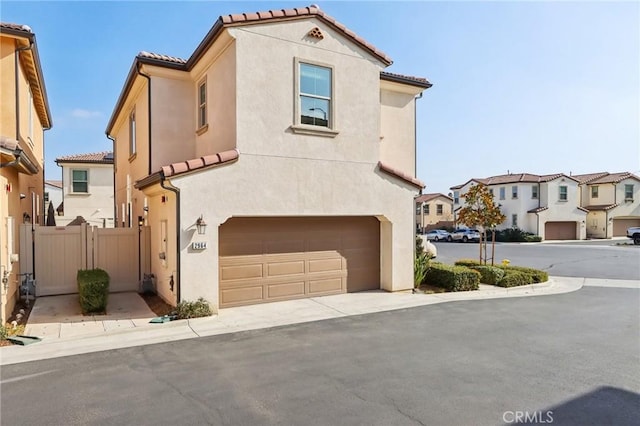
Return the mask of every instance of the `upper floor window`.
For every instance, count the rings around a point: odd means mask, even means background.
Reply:
[[[88,193],[88,170],[80,170],[76,169],[71,171],[72,175],[72,193]]]
[[[300,113],[300,123],[302,124],[325,127],[331,127],[332,101],[332,68],[300,62],[299,65],[299,91]]]
[[[454,204],[459,204],[460,200],[459,199],[459,191],[454,191],[453,196],[454,194]]]
[[[129,139],[130,157],[137,153],[136,152],[136,122],[135,109],[131,111],[129,118]]]
[[[429,215],[430,213],[430,211],[429,204],[424,204],[423,207],[423,212],[425,215]]]
[[[416,215],[420,215],[421,211],[421,205],[420,203],[416,203]]]
[[[506,192],[504,187],[501,187],[499,190],[499,199],[501,200],[505,200],[505,192]]]
[[[625,200],[633,200],[634,185],[632,184],[625,184],[625,188],[624,186],[625,192],[625,197],[624,195]]]
[[[512,186],[512,197],[513,199],[517,199],[518,197],[518,187],[516,186]]]
[[[598,186],[592,186],[591,189],[591,197],[594,198],[598,198],[598,194],[599,188]]]
[[[559,186],[559,200],[562,201],[567,201],[568,199],[568,195],[567,186]]]
[[[489,188],[489,193],[492,197],[494,196],[494,192],[493,188]]]
[[[206,79],[199,83],[198,90],[198,129],[200,129],[207,125],[207,90]]]
[[[49,197],[50,199],[49,192],[44,192],[43,199],[45,203],[49,202]]]
[[[532,185],[532,199],[538,199],[538,186],[534,185],[533,187]]]
[[[437,204],[436,207],[436,214],[439,215],[443,215],[443,205],[441,204]]]

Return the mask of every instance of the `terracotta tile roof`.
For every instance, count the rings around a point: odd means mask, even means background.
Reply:
[[[527,173],[518,173],[516,174],[510,174],[493,176],[486,178],[473,178],[463,184],[454,186],[449,189],[453,190],[462,188],[470,182],[475,182],[484,184],[488,186],[493,185],[500,185],[514,183],[535,183],[548,182],[563,177],[578,181],[570,176],[561,173],[545,175],[538,175]]]
[[[26,25],[12,23],[4,22],[0,22],[0,31],[3,29],[13,30],[18,31],[22,31],[26,33],[32,33],[32,31],[30,27]]]
[[[382,80],[395,81],[414,85],[425,88],[429,88],[433,85],[426,78],[411,76],[381,71],[380,76]]]
[[[235,149],[205,156],[195,159],[175,163],[162,167],[162,174],[166,177],[173,177],[180,174],[206,168],[212,166],[231,162],[238,159],[239,155],[239,151]]]
[[[45,183],[51,186],[59,188],[62,188],[63,184],[64,183],[60,180],[46,180]]]
[[[84,154],[79,154],[61,157],[56,158],[56,163],[92,163],[113,164],[114,162],[113,153],[108,151],[103,152]]]
[[[589,212],[586,208],[578,206],[577,209],[583,211],[587,213]]]
[[[415,202],[427,202],[434,199],[441,197],[443,197],[449,200],[449,201],[453,201],[453,199],[444,194],[440,193],[432,193],[428,194],[423,194],[415,198]]]
[[[152,59],[160,61],[173,63],[180,64],[187,64],[187,60],[182,58],[166,55],[154,53],[144,51],[140,51],[137,56],[139,58],[145,58]]]
[[[419,180],[385,164],[381,162],[378,162],[378,166],[380,170],[395,177],[400,179],[421,189],[425,187],[425,184]]]
[[[19,143],[15,139],[0,135],[0,148],[7,149],[5,150],[15,151],[16,149],[20,149]]]
[[[605,205],[595,205],[585,206],[586,211],[605,211],[610,210],[618,206],[620,204],[616,203],[615,204]]]
[[[598,172],[600,173],[581,174],[577,175],[573,175],[571,176],[578,180],[581,184],[586,183],[587,183],[591,180],[604,176],[605,176],[609,173],[605,172]]]
[[[543,206],[545,207],[538,207],[530,210],[526,213],[538,213],[544,211],[548,209],[548,206]]]
[[[618,183],[626,179],[631,178],[640,181],[640,178],[629,172],[619,172],[617,173],[606,173],[608,174],[593,179],[587,182],[590,185],[595,184]]]

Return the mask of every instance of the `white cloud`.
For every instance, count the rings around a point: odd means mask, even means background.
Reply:
[[[76,118],[80,118],[84,119],[97,117],[101,117],[102,113],[99,111],[92,111],[84,109],[76,108],[71,111],[71,115]]]

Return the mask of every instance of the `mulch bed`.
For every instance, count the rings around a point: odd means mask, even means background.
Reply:
[[[24,326],[26,326],[29,316],[34,304],[32,300],[28,307],[23,300],[19,300],[16,304],[12,312],[12,314],[5,325],[8,330],[12,330],[13,328],[12,322],[15,321],[17,322],[19,327],[23,325],[22,330],[24,330]],[[0,347],[5,346],[9,346],[13,345],[12,341],[0,339]],[[24,310],[20,321],[16,320],[21,310]]]

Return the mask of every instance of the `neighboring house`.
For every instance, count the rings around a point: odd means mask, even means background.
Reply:
[[[634,226],[640,226],[640,178],[629,172],[610,173],[605,172],[571,176],[580,182],[581,192],[580,205],[588,210],[586,231],[589,238],[608,238],[626,235],[626,228]]]
[[[90,225],[101,227],[114,227],[114,157],[112,152],[99,152],[101,153],[79,154],[56,158],[56,164],[62,168],[62,213],[59,208],[56,220],[56,226],[64,226],[81,217]]]
[[[6,23],[0,23],[0,130],[0,275],[3,281],[0,285],[0,320],[2,325],[10,315],[18,298],[18,284],[22,277],[18,274],[33,271],[32,264],[25,259],[18,260],[20,251],[20,226],[23,222],[42,223],[44,216],[43,190],[44,186],[43,160],[44,156],[44,131],[52,127],[52,122],[35,35],[28,26]]]
[[[439,193],[422,194],[415,199],[416,217],[416,227],[418,231],[423,232],[441,227],[449,227],[453,226],[453,199],[446,195]]]
[[[49,209],[49,204],[53,204],[54,213],[58,216],[58,208],[62,212],[63,189],[63,182],[60,180],[45,180],[44,185],[44,195],[43,197],[45,205],[44,206],[45,218]]]
[[[539,236],[546,240],[573,240],[586,238],[586,222],[587,210],[580,206],[580,198],[579,181],[574,177],[560,173],[549,175],[538,175],[525,173],[494,176],[478,179],[472,179],[464,184],[449,188],[453,191],[454,213],[465,205],[464,195],[471,186],[480,183],[487,185],[494,198],[494,203],[498,204],[506,218],[505,222],[500,225],[495,229],[501,229],[516,227]]]
[[[115,193],[118,226],[137,226],[138,222],[150,227],[150,268],[142,272],[155,275],[158,294],[171,303],[204,297],[216,308],[373,289],[402,290],[413,287],[414,217],[410,207],[423,184],[415,178],[415,107],[420,94],[432,85],[425,79],[384,72],[392,59],[314,6],[292,9],[221,16],[188,59],[143,52],[136,56],[105,132],[113,139],[116,160]]]

